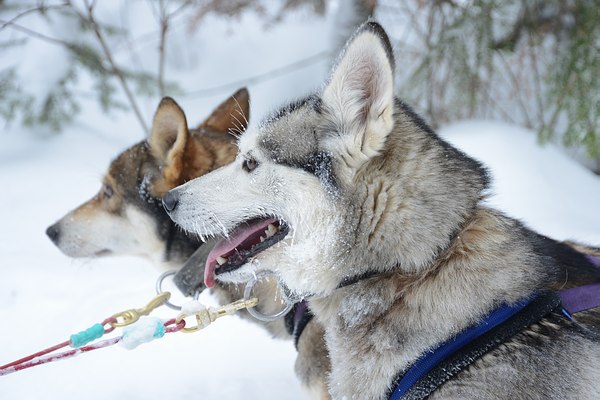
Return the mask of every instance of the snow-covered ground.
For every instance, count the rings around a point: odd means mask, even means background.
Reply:
[[[144,137],[132,115],[123,112],[104,116],[90,100],[74,125],[58,136],[12,126],[0,132],[0,180],[4,188],[0,201],[0,272],[1,365],[54,344],[116,312],[144,305],[154,294],[154,282],[160,271],[148,262],[135,258],[109,258],[85,261],[69,259],[58,251],[44,233],[47,226],[97,191],[101,177],[112,156]],[[158,399],[167,398],[233,399],[305,398],[293,373],[295,353],[292,343],[274,340],[254,324],[232,317],[221,319],[203,332],[190,334],[176,333],[130,351],[117,346],[0,377],[0,399]],[[534,133],[501,123],[465,121],[442,129],[443,137],[490,166],[495,184],[489,202],[526,222],[530,227],[558,239],[571,239],[600,244],[600,180],[552,146],[538,147]],[[176,30],[172,40],[176,45],[167,71],[181,84],[196,88],[217,86],[260,73],[328,49],[332,12],[322,19],[299,14],[265,32],[252,14],[232,23],[208,18],[196,37],[205,41],[184,41],[185,29]],[[325,61],[271,80],[250,85],[253,121],[286,98],[302,95],[318,86],[328,67]],[[206,97],[177,97],[193,126],[217,104],[233,92],[235,88]],[[149,122],[158,99],[147,99],[142,108]],[[163,308],[156,315],[167,318],[176,314]],[[143,19],[144,7],[137,6],[139,19]],[[29,63],[43,62],[31,57]],[[202,300],[213,301],[206,294]]]

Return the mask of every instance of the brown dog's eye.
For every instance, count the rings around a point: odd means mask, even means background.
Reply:
[[[102,192],[103,196],[107,199],[110,199],[114,193],[113,189],[110,185],[106,184],[104,184],[102,188]]]
[[[242,166],[243,168],[246,172],[250,172],[254,170],[258,165],[258,162],[254,159],[245,159],[243,162]]]

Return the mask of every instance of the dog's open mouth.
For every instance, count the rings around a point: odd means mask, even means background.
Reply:
[[[283,239],[289,233],[289,226],[274,218],[268,219],[255,219],[244,222],[236,227],[230,234],[229,238],[222,239],[216,244],[207,257],[204,274],[205,285],[210,288],[214,286],[216,275],[236,270],[246,263],[250,258],[272,246]]]

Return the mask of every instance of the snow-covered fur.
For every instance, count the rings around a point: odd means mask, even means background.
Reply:
[[[215,267],[215,275],[220,281],[243,282],[262,270],[274,271],[296,296],[310,296],[311,309],[324,327],[332,364],[329,389],[334,398],[385,399],[396,377],[421,355],[472,324],[502,303],[513,303],[541,289],[556,285],[564,276],[563,258],[578,257],[563,245],[530,231],[517,221],[481,204],[489,180],[483,166],[440,139],[411,109],[393,97],[394,56],[387,35],[379,25],[371,21],[361,27],[345,49],[322,92],[282,108],[257,128],[241,137],[235,162],[171,191],[164,200],[172,218],[185,229],[206,236],[239,236],[258,219],[278,219],[279,230],[290,229],[284,238],[248,258],[244,265]],[[484,399],[578,398],[591,399],[600,397],[600,344],[596,338],[562,316],[553,314],[510,339],[434,392],[431,398]],[[248,232],[248,242],[257,233]]]

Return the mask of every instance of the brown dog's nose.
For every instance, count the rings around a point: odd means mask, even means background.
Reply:
[[[163,205],[167,212],[171,212],[175,209],[177,205],[179,200],[179,196],[173,191],[169,191],[163,196],[162,201]]]
[[[53,243],[57,244],[60,236],[60,230],[57,223],[53,225],[49,226],[46,231],[47,236],[51,239]]]

